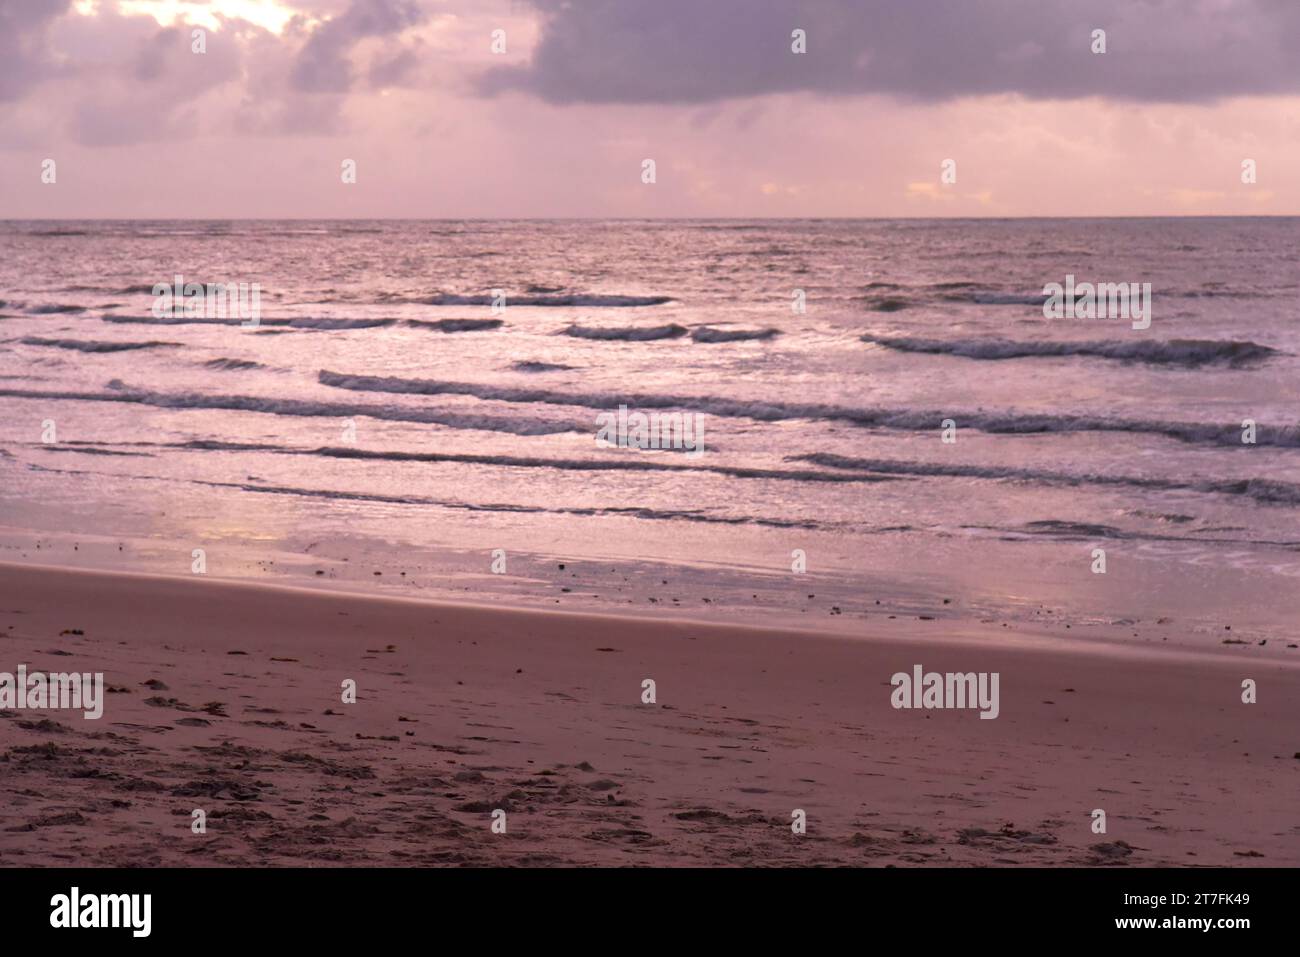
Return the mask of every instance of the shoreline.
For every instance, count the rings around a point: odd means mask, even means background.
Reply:
[[[625,865],[1294,865],[1300,863],[1300,831],[1292,814],[1299,764],[1300,668],[1290,661],[1002,632],[967,622],[941,638],[926,627],[953,622],[895,622],[901,633],[862,635],[462,604],[232,580],[202,580],[0,563],[0,670],[103,671],[111,691],[99,722],[66,712],[0,714],[0,865]],[[895,710],[890,703],[890,676],[919,664],[928,670],[1001,674],[1001,710],[995,721],[970,710]],[[1258,682],[1259,703],[1240,703],[1241,679]],[[357,703],[340,702],[341,682],[357,681]],[[1107,834],[1092,834],[1090,813],[1107,812]],[[807,811],[807,834],[790,833],[795,809]],[[190,831],[195,808],[208,815],[205,835]],[[656,681],[656,704],[640,701],[645,678]],[[495,809],[507,812],[507,833],[490,830]]]
[[[1300,662],[1300,645],[1283,606],[1265,617],[1230,609],[1208,616],[1162,602],[1142,614],[1131,606],[1142,585],[1123,584],[1119,605],[1108,605],[1113,593],[1073,602],[1062,594],[1024,596],[1010,602],[995,581],[973,589],[965,580],[938,580],[928,574],[868,575],[865,582],[840,569],[795,575],[779,568],[626,559],[622,556],[518,551],[510,555],[510,574],[489,574],[489,549],[401,545],[384,550],[342,546],[329,558],[312,548],[238,551],[222,546],[219,566],[214,563],[215,547],[200,539],[209,550],[206,581],[461,606],[594,616],[619,620],[644,617],[658,621],[857,638],[886,633],[911,640],[1012,642],[1034,647],[1043,642],[1099,648],[1146,648],[1159,655],[1172,652]],[[165,556],[152,542],[112,536],[51,532],[38,534],[0,525],[0,565],[191,580],[189,551],[178,544]],[[912,630],[917,621],[929,622],[927,629]],[[1161,588],[1180,580],[1168,575]]]

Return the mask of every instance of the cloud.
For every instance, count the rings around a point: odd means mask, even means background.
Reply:
[[[188,27],[161,27],[149,16],[122,16],[106,11],[96,18],[74,17],[62,24],[59,37],[69,65],[62,82],[43,89],[38,97],[50,114],[64,116],[73,141],[87,146],[112,146],[173,139],[194,134],[202,127],[204,98],[241,77],[242,46],[235,42],[235,29],[210,36],[206,54],[194,54]],[[243,23],[245,30],[259,30]]]
[[[422,58],[416,48],[401,48],[392,54],[378,57],[372,61],[367,71],[367,79],[370,86],[378,89],[406,85],[418,70]]]
[[[357,43],[365,38],[392,36],[421,23],[428,14],[413,0],[353,0],[352,4],[340,15],[326,21],[313,32],[298,56],[291,77],[292,87],[301,92],[346,93],[351,89],[353,74],[349,54]]]
[[[30,88],[58,72],[56,63],[48,47],[48,26],[70,8],[71,0],[3,0],[0,4],[0,102],[19,99]]]
[[[188,8],[160,8],[167,25],[159,26],[159,12],[141,3],[126,9],[106,2],[94,7],[73,6],[69,0],[0,0],[0,124],[10,123],[21,111],[31,134],[48,143],[59,127],[73,143],[94,147],[119,147],[139,143],[176,141],[233,130],[250,135],[316,135],[336,133],[345,126],[343,111],[354,84],[355,63],[368,64],[371,87],[386,88],[408,84],[419,66],[418,43],[404,42],[403,31],[427,18],[416,0],[329,0],[337,15],[321,10],[306,14],[298,0],[281,34],[225,13],[214,7],[219,27],[208,31],[205,53],[192,52]]]
[[[974,95],[1014,93],[1033,99],[1100,97],[1134,101],[1201,102],[1232,96],[1300,92],[1300,4],[1289,0],[943,0],[605,0],[529,0],[545,18],[542,36],[529,65],[490,68],[480,79],[480,92],[528,91],[550,102],[693,103],[782,92],[809,92],[831,95],[881,93],[914,100],[936,101]],[[791,52],[791,32],[797,28],[807,31],[807,53]],[[1093,29],[1105,29],[1107,52],[1095,55],[1091,49]]]

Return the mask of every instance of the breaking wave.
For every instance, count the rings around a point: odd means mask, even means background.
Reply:
[[[575,367],[563,364],[531,360],[521,360],[512,364],[511,369],[515,371],[527,373],[540,373],[552,371],[565,371],[574,369]]]
[[[543,307],[605,307],[609,308],[651,306],[673,302],[672,297],[605,294],[575,294],[511,295],[507,292],[505,297],[507,305]],[[425,297],[394,297],[382,300],[386,302],[402,302],[438,306],[491,306],[496,299],[491,295],[436,294]]]
[[[749,329],[719,328],[707,326],[701,326],[692,330],[691,337],[693,341],[707,343],[721,343],[739,341],[769,340],[781,335],[781,330],[772,327],[761,329]]]
[[[945,340],[905,337],[891,337],[866,334],[860,339],[900,352],[944,354],[979,360],[996,360],[1035,357],[1087,356],[1121,361],[1184,366],[1190,368],[1210,364],[1244,365],[1261,361],[1277,354],[1278,350],[1249,341],[1195,340],[1190,339],[1121,341],[1019,341],[1000,338]]]
[[[84,312],[86,307],[77,305],[65,304],[48,304],[28,307],[26,310],[29,314],[36,315],[59,314],[67,314]]]
[[[385,327],[395,325],[399,321],[391,318],[372,319],[358,318],[305,318],[260,319],[257,324],[247,328],[271,328],[340,330]],[[105,315],[100,317],[102,321],[119,324],[172,325],[207,325],[240,326],[246,321],[238,318],[213,318],[198,316],[127,316]]]
[[[323,370],[317,376],[323,385],[355,391],[432,395],[467,395],[486,400],[516,403],[574,406],[607,410],[623,404],[644,408],[675,408],[721,416],[747,418],[762,421],[811,420],[842,421],[863,427],[915,431],[935,431],[944,419],[952,418],[966,427],[989,433],[1014,434],[1106,432],[1158,434],[1185,442],[1241,447],[1241,425],[1114,418],[1067,414],[974,411],[966,413],[939,410],[860,408],[823,404],[638,393],[589,394],[533,388],[403,378],[349,375]],[[1300,447],[1300,426],[1259,429],[1256,445]]]
[[[162,393],[133,389],[115,380],[109,383],[109,392],[40,391],[15,389],[0,389],[0,396],[26,398],[129,403],[168,409],[214,409],[254,412],[288,416],[344,418],[354,416],[364,416],[383,420],[434,424],[456,429],[501,432],[518,435],[542,435],[566,432],[592,432],[591,422],[559,422],[524,416],[513,417],[368,404],[351,404],[254,396],[216,395],[189,393]]]
[[[26,337],[19,340],[22,344],[29,345],[51,347],[90,353],[108,353],[164,347],[181,347],[181,343],[161,341],[123,342],[91,341],[64,339],[52,339],[37,337]]]
[[[1300,485],[1269,479],[1217,479],[1181,480],[1140,476],[1087,473],[1071,473],[1026,468],[856,458],[827,453],[815,453],[789,457],[791,461],[804,462],[824,467],[898,476],[971,478],[997,480],[1027,481],[1066,486],[1105,485],[1161,490],[1244,496],[1262,504],[1300,506]]]
[[[228,358],[217,358],[202,363],[207,368],[222,371],[241,371],[262,368],[266,368],[261,363],[251,360]]]
[[[462,318],[460,319],[426,320],[408,320],[405,324],[410,327],[430,329],[447,333],[496,329],[503,325],[503,319],[486,319]]]
[[[708,473],[737,478],[824,482],[833,484],[886,482],[896,480],[894,476],[857,474],[847,471],[829,471],[817,469],[779,469],[739,466],[687,464],[636,454],[615,458],[571,459],[497,454],[383,451],[344,447],[295,448],[255,443],[235,443],[217,440],[192,440],[166,446],[196,451],[261,451],[281,454],[315,456],[343,459],[400,462],[454,463],[489,465],[517,468],[537,468],[570,471],[654,471]]]
[[[609,328],[589,327],[573,324],[563,330],[562,334],[583,339],[607,341],[651,341],[664,339],[679,338],[687,334],[688,330],[682,326],[674,323],[652,327],[623,327]]]
[[[671,520],[730,525],[755,525],[784,528],[816,529],[825,527],[822,523],[806,520],[782,519],[766,517],[712,514],[704,510],[673,510],[634,506],[620,507],[548,507],[503,503],[475,503],[406,495],[402,496],[283,486],[257,485],[244,483],[199,482],[195,484],[238,489],[242,491],[350,501],[365,501],[392,504],[430,506],[477,512],[503,512],[574,515],[588,517],[615,516],[654,520]]]

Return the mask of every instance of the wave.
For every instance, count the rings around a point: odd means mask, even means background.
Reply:
[[[1137,536],[1109,525],[1061,520],[1036,520],[1022,524],[1018,529],[1028,534],[1048,535],[1055,538],[1076,539],[1119,539]]]
[[[1027,305],[1042,306],[1047,298],[1043,293],[1032,294],[977,291],[964,298],[976,304],[1001,305]]]
[[[894,476],[854,474],[850,472],[807,469],[774,469],[757,467],[676,463],[635,454],[618,458],[572,459],[496,454],[384,451],[342,447],[297,448],[255,443],[237,443],[220,440],[191,440],[180,443],[169,443],[162,447],[201,451],[259,451],[279,454],[316,456],[341,459],[399,462],[458,463],[520,468],[537,468],[567,471],[653,471],[707,473],[736,478],[820,482],[833,484],[886,482],[897,480]]]
[[[37,337],[27,337],[17,340],[26,345],[53,347],[89,353],[107,353],[165,347],[181,347],[181,343],[161,341],[123,342],[91,341],[64,339],[52,339]]]
[[[148,316],[137,316],[103,315],[100,321],[116,324],[137,324],[166,326],[177,325],[212,325],[235,326],[241,325],[242,320],[235,318],[211,318],[196,316],[166,316],[162,317]],[[269,324],[266,320],[262,320],[260,324],[265,325]]]
[[[998,412],[963,412],[909,409],[855,408],[824,404],[636,393],[585,394],[542,389],[442,381],[349,375],[321,369],[317,379],[324,385],[348,390],[431,395],[468,395],[491,401],[550,404],[610,410],[622,405],[645,408],[677,408],[726,417],[750,418],[759,421],[781,421],[802,419],[849,422],[857,426],[912,431],[934,431],[949,417],[962,426],[994,434],[1020,434],[1090,432],[1151,433],[1187,442],[1241,447],[1240,425],[1124,419],[1066,414]],[[1300,427],[1290,426],[1278,429],[1261,428],[1257,434],[1257,445],[1300,448]]]
[[[968,301],[978,304],[1001,305],[1028,305],[1041,306],[1048,297],[1042,293],[1007,292],[991,291],[977,291],[971,294],[948,297],[960,301]],[[1162,299],[1227,298],[1234,299],[1248,299],[1271,298],[1275,295],[1249,290],[1223,290],[1208,288],[1199,289],[1175,289],[1157,290],[1153,293]],[[1078,283],[1093,281],[1080,277]],[[1051,278],[1045,281],[1059,282],[1063,277],[1059,279]]]
[[[258,325],[292,329],[343,330],[389,327],[397,323],[396,319],[332,318],[294,318],[290,319],[261,320]]]
[[[575,294],[511,295],[507,293],[505,297],[507,305],[543,307],[600,307],[617,308],[661,305],[675,301],[671,297],[605,294]],[[496,301],[492,295],[435,294],[431,296],[410,298],[394,297],[386,300],[437,306],[490,306]]]
[[[260,363],[250,360],[227,358],[217,358],[202,363],[206,368],[224,371],[241,371],[262,368],[266,367]]]
[[[703,510],[670,510],[636,506],[618,507],[548,507],[501,503],[473,503],[407,495],[403,496],[296,487],[196,481],[195,484],[259,493],[287,495],[324,499],[438,507],[477,512],[494,512],[573,515],[587,517],[615,516],[654,520],[671,520],[730,525],[756,525],[780,528],[817,529],[827,527],[815,521],[711,514]]]
[[[305,318],[260,319],[256,325],[247,328],[262,328],[345,330],[393,326],[397,319],[331,318]],[[176,325],[208,325],[241,326],[245,321],[238,318],[213,318],[198,316],[127,316],[105,315],[100,317],[102,321],[119,324]]]
[[[987,338],[950,341],[907,337],[889,337],[866,334],[861,337],[862,341],[877,344],[896,351],[933,354],[945,354],[980,360],[995,360],[1034,357],[1088,356],[1123,361],[1196,367],[1208,364],[1222,363],[1236,366],[1258,362],[1277,354],[1279,350],[1248,341],[1193,340],[1189,339],[1120,341],[1018,341],[1000,338]]]
[[[721,343],[737,341],[769,340],[781,334],[781,330],[770,327],[762,329],[749,329],[719,328],[707,326],[696,327],[691,332],[692,341],[707,343]]]
[[[462,319],[424,320],[407,320],[405,324],[411,327],[432,329],[446,333],[486,330],[498,328],[504,324],[502,319],[486,319],[460,318]]]
[[[210,409],[253,412],[298,417],[323,417],[339,419],[360,416],[390,421],[411,422],[440,425],[455,429],[501,432],[525,436],[555,434],[565,432],[591,433],[594,429],[590,422],[557,422],[528,417],[506,417],[487,414],[473,414],[369,404],[349,404],[253,396],[217,395],[190,393],[162,393],[131,389],[116,379],[108,384],[110,392],[43,391],[0,388],[0,396],[35,399],[131,403],[167,409]]]
[[[153,453],[112,449],[108,449],[81,442],[69,442],[62,445],[41,445],[42,451],[55,452],[63,452],[80,454],[119,457],[155,457]]]
[[[967,524],[961,528],[1000,532],[1004,535],[1030,535],[1068,541],[1095,541],[1099,539],[1224,545],[1234,547],[1246,545],[1265,546],[1295,550],[1300,544],[1297,540],[1211,537],[1200,535],[1183,536],[1136,530],[1127,530],[1104,524],[1048,519],[1032,521],[1013,527]]]
[[[864,287],[869,294],[859,299],[872,311],[888,313],[897,312],[916,306],[933,305],[937,303],[961,303],[985,305],[1042,305],[1046,298],[1044,294],[1030,294],[984,289],[973,283],[960,281],[911,286],[882,282],[872,283]]]
[[[1246,299],[1275,298],[1281,293],[1268,293],[1252,290],[1219,289],[1214,287],[1222,284],[1206,284],[1206,286],[1198,290],[1187,290],[1172,292],[1167,295],[1178,298],[1215,298]]]
[[[88,292],[124,295],[135,294],[152,294],[154,284],[133,284],[135,285],[123,286],[71,285],[62,288],[62,292]],[[167,288],[171,288],[170,283]]]
[[[913,285],[884,282],[872,282],[861,288],[868,294],[860,299],[870,310],[882,312],[895,312],[915,306],[943,303],[961,303],[978,305],[1029,306],[1041,307],[1048,298],[1044,292],[988,288],[969,281],[953,281]],[[1273,298],[1276,294],[1245,290],[1218,289],[1207,286],[1196,289],[1173,289],[1159,290],[1157,294],[1162,299],[1230,298],[1235,299]],[[1064,277],[1045,277],[1044,282],[1063,280]],[[1079,278],[1080,284],[1090,280]]]
[[[515,371],[527,373],[539,373],[553,371],[560,371],[573,370],[574,366],[530,360],[521,360],[512,364],[511,369]]]
[[[587,327],[573,324],[563,330],[561,334],[584,339],[606,341],[650,341],[682,337],[689,331],[684,327],[673,323],[654,327],[623,327],[609,328]]]
[[[178,481],[207,487],[233,489],[246,492],[332,500],[435,507],[476,512],[502,512],[507,513],[573,515],[585,517],[626,517],[651,520],[684,521],[710,524],[751,525],[779,528],[815,530],[835,527],[838,523],[819,522],[808,519],[786,519],[764,516],[715,514],[703,509],[659,509],[642,506],[575,507],[526,505],[510,503],[476,503],[419,496],[338,490],[191,479]],[[94,473],[51,468],[31,463],[28,467],[39,471],[86,475]],[[153,475],[138,475],[131,478],[149,481],[177,481]],[[6,451],[0,449],[0,455],[11,457]]]
[[[31,306],[25,310],[31,315],[66,314],[85,312],[87,307],[69,304],[47,304],[43,305]]]
[[[1027,468],[856,458],[829,453],[815,453],[788,457],[790,461],[804,462],[824,467],[898,476],[931,477],[950,477],[1038,482],[1064,486],[1109,485],[1168,491],[1179,491],[1244,496],[1262,504],[1300,506],[1300,485],[1269,479],[1226,479],[1180,480],[1141,476],[1062,472]]]

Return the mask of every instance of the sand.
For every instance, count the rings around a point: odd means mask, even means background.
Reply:
[[[210,580],[76,571],[0,564],[0,670],[103,671],[111,692],[98,722],[74,712],[0,711],[0,864],[6,865],[933,865],[1300,865],[1300,663],[1232,653],[1204,654],[1001,634],[949,622],[865,622],[862,637],[452,605]],[[975,710],[897,710],[891,706],[890,676],[920,663],[927,671],[999,672],[1000,714],[984,721]],[[1241,703],[1241,681],[1257,681],[1258,704]],[[1106,811],[1106,834],[1092,833],[1093,809]],[[357,682],[357,703],[340,700],[346,679]],[[807,833],[791,833],[795,810],[806,812]],[[646,678],[655,681],[656,704],[641,703]],[[206,833],[192,831],[193,810],[206,814]],[[492,832],[496,809],[505,811],[505,834]]]

